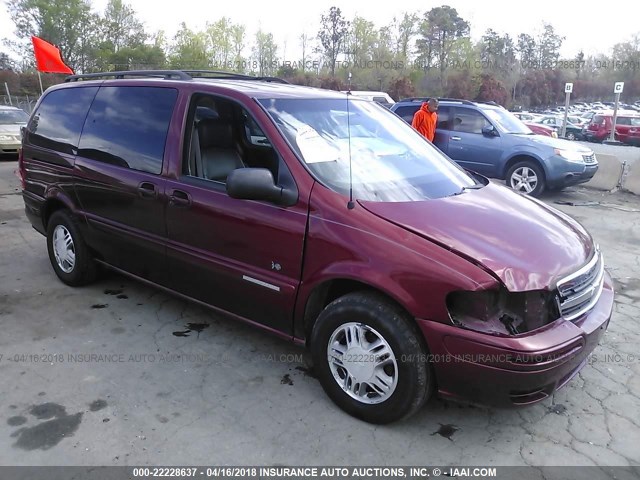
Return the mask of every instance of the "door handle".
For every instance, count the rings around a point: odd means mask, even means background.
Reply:
[[[461,137],[457,136],[453,136],[449,138],[451,139],[450,140],[460,141],[461,139]]]
[[[138,193],[141,198],[148,199],[153,199],[157,197],[158,193],[157,186],[150,182],[141,182],[138,186]]]
[[[189,194],[183,191],[179,190],[173,190],[169,198],[169,205],[177,207],[189,207],[191,204],[191,198]]]

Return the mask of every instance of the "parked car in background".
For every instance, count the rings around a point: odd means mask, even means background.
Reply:
[[[589,122],[589,119],[583,117],[579,115],[568,115],[567,120],[572,124],[576,126],[581,128]],[[563,117],[560,118],[563,119]]]
[[[636,125],[632,125],[627,134],[621,141],[626,144],[636,146],[640,146],[640,121],[633,120]]]
[[[21,143],[21,128],[27,124],[29,117],[23,110],[9,106],[0,106],[0,156],[14,156],[16,159]]]
[[[613,127],[613,112],[597,113],[588,124],[583,129],[584,138],[589,141],[596,142],[601,142],[609,138]],[[627,143],[625,141],[629,134],[630,129],[636,128],[640,119],[640,115],[634,112],[623,111],[616,117],[616,125],[614,139]]]
[[[384,92],[376,91],[350,91],[351,95],[356,97],[363,98],[369,100],[374,101],[388,108],[390,108],[395,102],[391,96]],[[342,93],[347,93],[346,91]]]
[[[544,116],[537,120],[537,123],[553,128],[556,132],[559,137],[561,134],[564,118],[559,116]],[[582,139],[582,128],[567,121],[565,137],[568,140],[577,140]]]
[[[553,128],[542,124],[529,122],[525,121],[524,124],[534,133],[540,135],[556,138],[558,138],[557,131]]]
[[[315,374],[329,397],[349,414],[373,423],[388,423],[416,413],[436,391],[446,397],[507,406],[523,406],[547,399],[577,375],[606,331],[613,308],[613,285],[597,243],[578,222],[549,206],[463,170],[389,110],[363,98],[345,102],[344,94],[242,75],[198,72],[202,79],[182,71],[106,73],[71,77],[66,83],[48,89],[40,99],[25,131],[18,168],[27,218],[38,232],[44,234],[52,269],[61,281],[73,287],[92,282],[102,265],[309,348]],[[507,167],[524,178],[529,164],[544,178],[564,181],[566,175],[585,175],[584,157],[571,143],[534,135],[500,107],[458,102],[442,102],[441,121],[458,127],[445,135],[460,138],[459,148],[473,148],[471,158],[488,163],[506,147],[512,157]],[[474,148],[481,137],[492,145]]]
[[[538,114],[527,112],[512,112],[515,117],[526,123],[527,122],[533,122],[539,118],[540,118],[540,115]]]
[[[438,120],[434,143],[440,150],[465,168],[493,178],[505,179],[510,187],[520,192],[535,196],[540,195],[545,188],[556,189],[589,181],[598,170],[598,163],[593,150],[573,142],[534,134],[531,130],[510,112],[495,103],[485,103],[454,99],[439,99]],[[409,123],[425,98],[408,98],[397,103],[390,109]]]

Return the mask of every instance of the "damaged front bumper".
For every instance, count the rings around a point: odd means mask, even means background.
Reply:
[[[532,331],[515,335],[493,335],[427,320],[417,320],[430,348],[430,360],[433,365],[440,395],[473,403],[506,406],[526,405],[543,400],[570,381],[586,363],[589,355],[598,344],[607,328],[613,309],[613,285],[610,276],[604,271],[601,291],[598,299],[589,311],[570,321],[563,317]]]

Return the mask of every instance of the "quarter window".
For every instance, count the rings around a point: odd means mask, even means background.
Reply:
[[[74,154],[77,148],[80,135],[85,118],[98,89],[97,87],[78,87],[76,88],[66,88],[52,91],[45,96],[28,125],[27,132],[28,137],[26,141],[30,144],[54,150],[61,153]]]

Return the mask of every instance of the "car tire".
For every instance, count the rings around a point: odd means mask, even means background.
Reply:
[[[545,188],[545,181],[544,172],[539,164],[534,161],[525,160],[514,164],[509,169],[506,175],[506,182],[509,187],[518,192],[537,197],[542,194]]]
[[[56,274],[61,281],[70,286],[81,286],[93,282],[97,276],[98,268],[80,232],[76,218],[66,210],[59,210],[53,213],[47,224],[47,245],[50,262]]]
[[[406,418],[418,411],[431,396],[434,388],[434,375],[427,356],[427,348],[421,333],[412,318],[398,306],[378,294],[364,291],[351,293],[334,300],[321,312],[312,331],[310,347],[315,370],[323,389],[336,405],[354,417],[375,424],[384,424]]]
[[[572,132],[570,132],[566,134],[566,139],[569,140],[573,141],[576,140],[576,135]]]

